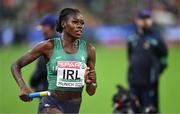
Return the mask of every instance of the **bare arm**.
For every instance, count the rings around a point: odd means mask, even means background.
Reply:
[[[96,57],[95,52],[95,48],[91,46],[91,45],[87,43],[88,56],[87,65],[89,67],[88,71],[89,70],[87,75],[86,78],[86,85],[87,83],[86,89],[87,93],[91,96],[95,94],[96,88],[96,77],[95,64],[96,60],[95,55]]]
[[[28,94],[30,91],[27,87],[22,77],[21,68],[22,68],[27,65],[29,64],[39,57],[44,54],[44,51],[46,47],[47,41],[43,41],[45,42],[41,42],[35,46],[32,50],[28,51],[25,55],[18,59],[11,67],[12,74],[18,85],[20,89],[20,93],[21,91],[20,96],[21,100],[26,101],[30,101],[30,100],[27,95],[28,95]]]

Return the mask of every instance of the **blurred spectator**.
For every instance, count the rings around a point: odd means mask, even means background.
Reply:
[[[44,40],[44,36],[41,29],[40,29],[38,25],[34,24],[33,26],[33,23],[30,27],[29,25],[26,31],[27,32],[26,36],[27,34],[27,40],[31,47],[32,46],[36,44],[36,43],[41,41]]]
[[[8,46],[13,42],[14,36],[14,29],[10,26],[8,25],[4,27],[2,31],[2,43],[4,46]]]
[[[36,25],[36,21],[44,15],[50,12],[56,13],[58,9],[65,7],[77,7],[81,9],[86,18],[86,26],[85,31],[86,37],[90,38],[95,37],[93,40],[102,42],[96,37],[97,32],[96,30],[103,27],[108,27],[106,32],[108,32],[109,27],[116,31],[123,31],[120,29],[128,24],[132,20],[130,14],[137,10],[141,8],[148,7],[152,9],[152,16],[155,22],[160,25],[160,27],[166,28],[165,30],[169,30],[169,26],[174,36],[178,36],[177,29],[180,24],[180,10],[179,6],[180,4],[179,0],[165,0],[161,1],[153,0],[141,0],[137,1],[127,0],[103,0],[99,1],[95,0],[79,0],[75,2],[72,0],[30,0],[32,1],[26,0],[0,0],[0,24],[2,25],[0,29],[0,43],[2,44],[4,39],[6,36],[1,37],[7,29],[7,28],[13,32],[10,33],[13,33],[11,39],[8,40],[8,45],[14,43],[21,43],[27,41],[33,44],[38,41],[42,41],[42,33],[33,25]],[[121,40],[124,35],[122,32],[117,35],[119,36],[113,37],[116,39],[108,38],[106,39],[112,39],[113,43],[120,39]],[[171,38],[172,35],[168,35],[167,39],[173,39],[173,41],[180,38]],[[164,30],[165,29],[161,29],[163,33]],[[103,43],[108,41],[104,41]]]
[[[159,84],[159,80],[160,76],[165,69],[167,65],[167,48],[160,33],[154,28],[153,27],[153,21],[151,17],[151,13],[149,10],[145,9],[140,11],[139,11],[135,20],[135,24],[136,28],[134,33],[129,36],[128,41],[128,59],[129,63],[128,76],[130,92],[138,98],[140,102],[140,104],[142,108],[142,112],[146,111],[147,108],[149,112],[159,113],[159,101],[158,103],[159,97],[158,92]],[[135,110],[135,107],[134,110],[136,113],[140,113]],[[149,109],[153,109],[154,110],[149,110]]]
[[[166,6],[162,3],[155,2],[157,3],[153,4],[152,9],[152,18],[154,19],[155,23],[156,23],[162,26],[169,25],[167,26],[174,25],[176,24],[176,19],[174,14],[167,10]]]

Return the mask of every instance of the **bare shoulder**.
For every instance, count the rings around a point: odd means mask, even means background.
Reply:
[[[46,52],[44,51],[53,49],[53,40],[44,40],[46,41],[42,41],[36,44],[32,49],[32,50],[29,51],[37,51]]]
[[[45,49],[49,49],[53,48],[54,42],[53,44],[53,39],[49,39],[49,40],[42,41],[37,45],[39,45],[43,48]]]
[[[44,48],[47,49],[53,49],[54,45],[53,41],[54,43],[54,40],[52,39],[48,39],[50,40],[43,41],[44,45]]]
[[[91,44],[88,42],[86,42],[87,48],[88,53],[95,53],[95,47]]]

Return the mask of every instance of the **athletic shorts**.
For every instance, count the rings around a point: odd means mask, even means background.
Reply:
[[[68,113],[74,114],[78,114],[79,112],[80,107],[81,103],[81,100],[77,101],[65,101],[57,99],[55,96],[51,95],[51,96],[41,98],[40,101],[38,111],[38,113],[41,113],[44,108],[56,108],[58,109],[65,114],[70,114]]]

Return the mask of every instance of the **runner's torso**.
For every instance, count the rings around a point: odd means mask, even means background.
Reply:
[[[81,98],[81,95],[84,84],[84,74],[86,66],[87,60],[87,53],[86,42],[83,40],[79,40],[78,52],[71,54],[65,52],[62,45],[61,40],[60,38],[55,38],[54,41],[54,46],[51,57],[46,65],[47,66],[48,78],[49,85],[48,86],[48,90],[52,92],[52,94],[56,96],[62,100],[69,100]]]

